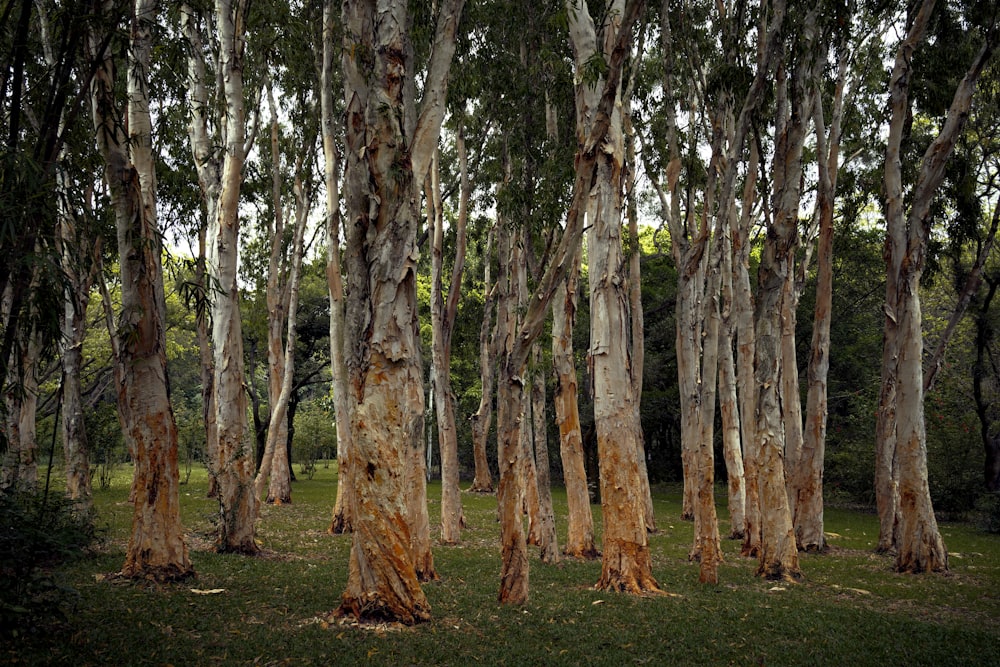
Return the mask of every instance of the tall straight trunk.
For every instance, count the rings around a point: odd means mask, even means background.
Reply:
[[[572,558],[596,559],[599,555],[594,539],[594,529],[587,480],[578,405],[578,390],[572,334],[577,304],[577,288],[581,251],[577,249],[565,281],[560,283],[553,301],[552,354],[555,385],[553,401],[556,421],[560,437],[560,451],[568,510],[567,538],[563,553]]]
[[[770,579],[797,580],[801,575],[785,480],[784,458],[787,408],[792,401],[798,404],[798,394],[783,396],[782,374],[798,373],[796,368],[782,368],[783,346],[782,315],[787,315],[793,306],[789,289],[794,276],[795,249],[798,243],[798,221],[802,168],[802,150],[812,106],[811,50],[816,42],[816,10],[810,10],[800,28],[800,58],[792,72],[790,106],[788,112],[779,103],[776,122],[778,128],[773,167],[773,216],[769,222],[758,274],[758,299],[754,316],[756,347],[754,378],[758,388],[756,405],[757,467],[762,523],[758,574]],[[778,71],[780,103],[785,68],[782,64]]]
[[[492,410],[494,395],[496,335],[493,324],[493,313],[497,299],[497,292],[491,277],[492,265],[492,248],[496,230],[495,224],[488,232],[486,248],[483,256],[484,272],[484,288],[486,295],[479,339],[480,361],[481,395],[478,411],[470,417],[472,434],[475,471],[473,484],[468,491],[479,493],[492,493],[494,489],[487,454],[487,443],[492,417]]]
[[[87,310],[97,262],[94,255],[100,252],[101,244],[99,240],[91,243],[76,225],[76,221],[69,211],[64,211],[59,222],[60,261],[68,283],[64,293],[64,307],[61,319],[62,412],[61,433],[63,445],[67,497],[73,500],[79,514],[88,515],[92,510],[92,491],[87,436],[80,378],[83,366],[82,350],[87,328]]]
[[[887,265],[881,384],[877,417],[875,446],[876,452],[875,481],[876,500],[880,529],[876,551],[882,553],[895,552],[897,543],[899,495],[897,474],[895,469],[897,390],[898,383],[897,362],[899,351],[899,321],[894,309],[899,299],[901,270],[906,245],[905,216],[900,154],[906,116],[910,113],[908,92],[912,54],[923,38],[935,0],[924,0],[920,6],[911,9],[914,13],[907,17],[909,31],[898,49],[889,84],[891,116],[887,141],[884,186],[886,201],[885,213],[887,224],[886,239],[883,254]]]
[[[631,375],[634,401],[635,419],[638,431],[637,456],[642,497],[644,504],[644,515],[647,531],[652,533],[657,531],[653,502],[646,461],[646,449],[641,418],[641,403],[643,383],[645,343],[642,301],[641,264],[642,252],[639,240],[638,209],[635,191],[636,182],[635,167],[637,163],[635,151],[635,134],[629,111],[624,119],[626,138],[626,162],[629,166],[627,187],[629,192],[627,204],[628,231],[631,246],[628,253],[628,286],[631,335],[630,350],[632,356]],[[630,91],[625,97],[632,96]]]
[[[844,89],[848,60],[845,54],[839,62],[830,129],[827,138],[821,93],[815,91],[814,122],[817,140],[819,179],[817,202],[819,218],[819,235],[817,243],[818,270],[812,341],[809,362],[805,428],[802,452],[794,475],[796,479],[793,520],[798,548],[805,551],[822,552],[826,547],[824,528],[823,481],[827,419],[827,378],[829,370],[830,333],[832,322],[834,202],[836,191]]]
[[[157,226],[156,187],[149,106],[147,97],[148,71],[157,6],[155,0],[136,0],[131,25],[127,85],[128,99],[125,118],[112,116],[119,107],[114,97],[115,67],[102,35],[92,34],[90,51],[96,67],[91,94],[98,145],[105,160],[105,176],[110,190],[117,229],[122,289],[122,314],[117,329],[120,333],[118,405],[123,434],[136,465],[131,494],[134,499],[132,525],[121,575],[132,578],[149,578],[162,581],[184,578],[193,574],[180,520],[176,422],[170,405],[166,365],[166,310],[160,254],[160,234]]]
[[[279,417],[279,403],[285,384],[286,370],[293,359],[291,354],[287,355],[283,342],[286,323],[294,321],[289,296],[291,289],[289,271],[286,261],[285,232],[285,213],[282,198],[283,179],[281,174],[278,121],[272,83],[266,92],[271,115],[270,132],[273,224],[265,231],[271,242],[266,286],[268,395],[269,416],[266,441],[255,480],[255,496],[259,502],[265,483],[269,488],[267,502],[281,504],[291,501],[290,485],[286,477],[283,489],[279,488],[277,497],[272,495],[272,470],[277,458],[284,458],[284,445],[287,440],[287,423],[282,413]],[[287,408],[287,402],[280,409],[283,414]],[[293,332],[289,327],[289,340]]]
[[[750,247],[750,231],[760,157],[756,142],[750,142],[750,156],[747,169],[748,176],[744,185],[742,210],[739,224],[733,235],[733,280],[734,286],[733,313],[736,344],[736,377],[745,481],[745,520],[741,553],[745,557],[758,557],[760,553],[761,537],[761,515],[757,469],[756,427],[755,418],[757,388],[754,382],[754,360],[756,352],[756,340],[753,315],[755,308],[749,273]]]
[[[418,577],[433,575],[433,565],[424,560],[429,554],[429,534],[421,522],[427,511],[423,453],[423,398],[416,290],[418,186],[428,168],[439,135],[447,89],[447,74],[455,47],[455,34],[464,4],[462,0],[443,2],[438,13],[434,48],[429,61],[420,118],[414,112],[415,81],[407,4],[399,0],[375,3],[371,0],[345,0],[342,6],[344,37],[342,57],[346,111],[346,177],[344,189],[348,215],[346,264],[348,284],[345,323],[345,361],[348,377],[348,409],[352,443],[348,473],[354,492],[348,497],[352,542],[348,579],[338,612],[365,620],[392,620],[410,624],[428,619],[431,612]]]
[[[779,379],[781,388],[785,449],[784,453],[785,481],[790,512],[793,517],[796,512],[795,474],[798,469],[802,455],[803,441],[803,419],[795,331],[797,324],[797,313],[801,292],[796,276],[798,270],[802,265],[795,266],[794,262],[786,279],[781,304],[781,327],[780,352],[781,358]]]
[[[616,102],[608,115],[608,127],[595,167],[595,175],[588,192],[588,212],[595,212],[588,235],[591,323],[590,357],[594,381],[594,414],[601,471],[601,495],[604,535],[601,576],[597,588],[636,593],[659,590],[652,568],[647,535],[646,505],[639,476],[640,426],[637,422],[631,363],[629,327],[631,323],[625,261],[622,244],[622,199],[624,156],[623,129],[620,91],[616,91]],[[595,24],[586,2],[566,1],[575,62],[578,72],[598,53],[608,60],[625,35],[631,42],[631,28],[624,22],[628,9],[623,0],[614,2],[608,14],[608,24],[602,27],[604,42],[599,45]],[[581,84],[577,88],[577,138],[583,144],[594,122],[600,87]]]
[[[497,489],[498,509],[501,531],[501,576],[499,598],[500,603],[521,604],[527,602],[529,587],[529,570],[527,548],[527,537],[522,519],[524,486],[522,474],[524,451],[522,439],[527,427],[525,423],[523,364],[512,370],[509,361],[514,353],[517,330],[518,292],[517,272],[512,265],[516,263],[516,244],[506,221],[501,217],[497,225],[499,267],[498,278],[499,292],[497,302],[497,339],[501,344],[497,351],[501,361],[497,400],[498,409],[497,429],[499,476]]]
[[[521,487],[523,511],[528,518],[527,539],[528,544],[542,546],[540,531],[542,521],[537,472],[534,450],[534,440],[531,397],[534,370],[530,367],[525,370],[524,380],[522,428],[520,432],[520,442],[522,453],[520,460]],[[529,246],[528,231],[526,225],[521,227],[518,238],[514,242],[510,270],[516,274],[517,304],[518,312],[523,312],[528,302],[527,269]],[[516,326],[521,323],[515,319]]]
[[[722,428],[723,454],[727,473],[727,494],[730,523],[729,539],[743,539],[745,535],[746,521],[746,482],[744,462],[741,446],[740,423],[732,332],[727,332],[720,340],[719,395],[720,413]]]
[[[930,209],[934,195],[944,176],[944,168],[965,125],[979,77],[992,56],[1000,38],[994,25],[988,32],[987,39],[957,88],[943,126],[924,154],[911,199],[909,215],[904,215],[899,156],[900,131],[891,125],[885,168],[888,236],[903,240],[896,301],[887,303],[887,318],[895,319],[898,356],[896,360],[895,458],[898,463],[899,530],[896,569],[902,572],[948,571],[948,556],[935,519],[928,485],[924,412],[923,344],[919,290],[930,232]],[[890,97],[894,124],[907,106],[908,85],[912,64],[910,56],[933,4],[932,0],[926,0],[921,6],[906,39],[899,50],[890,81]]]
[[[217,409],[215,404],[214,377],[214,355],[209,327],[208,278],[206,268],[206,227],[203,223],[198,229],[198,239],[199,249],[196,264],[195,282],[199,291],[199,303],[197,307],[196,326],[199,351],[199,366],[201,382],[202,415],[205,432],[205,458],[209,473],[207,497],[216,498],[218,493],[218,478],[217,474],[218,450]]]
[[[451,389],[450,372],[451,342],[457,311],[466,254],[468,206],[471,190],[468,174],[468,162],[462,126],[456,134],[456,146],[461,176],[460,201],[456,229],[456,248],[447,301],[444,297],[442,283],[443,257],[444,215],[440,192],[438,160],[436,153],[432,163],[430,177],[431,191],[427,200],[433,204],[432,287],[431,301],[433,362],[436,380],[434,384],[439,445],[441,454],[442,493],[441,500],[441,540],[448,545],[460,541],[463,519],[461,503],[457,431],[455,421],[455,396]]]
[[[40,330],[34,320],[21,351],[21,379],[18,421],[18,434],[20,441],[18,447],[18,466],[16,476],[20,488],[35,490],[38,486],[38,469],[37,416],[39,385],[39,368],[42,343]],[[30,311],[32,320],[38,317],[37,309],[33,305]]]
[[[256,553],[255,528],[258,501],[254,493],[254,454],[247,434],[246,397],[243,387],[245,378],[238,284],[239,206],[245,156],[246,123],[243,74],[247,0],[215,0],[215,10],[220,52],[219,63],[225,112],[222,123],[225,149],[221,172],[217,212],[208,229],[209,272],[217,288],[212,303],[215,403],[217,408],[218,450],[218,478],[220,511],[216,547],[220,552]]]
[[[541,348],[535,343],[533,378],[531,390],[531,410],[534,445],[536,477],[539,505],[539,515],[538,534],[541,559],[543,563],[558,563],[559,554],[553,505],[551,491],[551,478],[546,427],[545,375],[542,370],[542,361]]]
[[[255,482],[255,495],[259,501],[263,491],[264,481],[269,482],[265,502],[278,505],[292,502],[290,485],[291,477],[289,454],[287,445],[290,439],[289,424],[289,405],[294,389],[294,353],[297,340],[297,314],[301,268],[304,251],[304,238],[309,209],[309,195],[301,179],[297,177],[294,192],[296,201],[295,214],[295,228],[293,234],[289,272],[287,279],[287,300],[285,306],[287,321],[287,334],[280,366],[281,374],[277,395],[272,394],[270,419],[264,460]],[[273,363],[270,370],[275,371]]]
[[[333,91],[333,78],[335,74],[334,55],[337,49],[334,39],[336,30],[334,0],[323,0],[322,60],[320,92],[321,112],[321,131],[324,159],[325,206],[325,217],[327,237],[327,280],[330,299],[330,345],[332,386],[337,442],[338,479],[336,497],[329,530],[333,535],[350,532],[350,517],[348,511],[350,504],[345,500],[351,495],[350,476],[347,472],[350,444],[347,374],[344,355],[344,290],[341,268],[340,232],[341,222],[340,211],[339,164]]]

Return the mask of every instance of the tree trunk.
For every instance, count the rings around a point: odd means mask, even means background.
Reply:
[[[216,547],[221,552],[256,553],[255,528],[258,501],[254,493],[254,458],[247,433],[246,396],[242,386],[245,380],[238,282],[239,202],[246,145],[243,69],[246,0],[216,0],[215,10],[220,48],[220,75],[225,103],[224,142],[226,147],[221,176],[217,214],[208,231],[209,266],[212,280],[217,286],[212,304],[213,340],[219,459],[218,476],[220,511]]]
[[[819,217],[819,235],[817,243],[818,269],[812,343],[808,371],[808,385],[804,441],[796,476],[793,522],[799,550],[821,552],[826,550],[823,502],[823,475],[827,421],[827,379],[829,368],[830,332],[832,321],[833,263],[833,230],[834,206],[839,158],[840,132],[843,104],[843,95],[848,59],[843,55],[839,64],[830,131],[827,138],[820,90],[815,91],[814,122],[817,139],[819,178],[817,205]]]
[[[559,554],[553,505],[551,491],[551,479],[546,428],[545,375],[541,369],[542,361],[541,349],[536,343],[534,355],[533,381],[531,391],[531,411],[533,426],[536,477],[539,505],[539,519],[538,530],[540,557],[543,563],[553,564],[559,562]]]
[[[203,416],[206,433],[205,455],[209,476],[208,497],[218,498],[219,463],[216,395],[215,386],[214,353],[209,325],[212,295],[208,259],[211,250],[207,246],[208,229],[218,215],[218,199],[221,186],[221,163],[216,142],[210,134],[209,95],[206,80],[206,63],[198,16],[194,9],[186,2],[181,4],[181,28],[189,45],[188,58],[188,94],[190,98],[188,135],[205,207],[205,216],[198,230],[199,252],[196,270],[196,280],[199,291],[197,298],[197,322],[202,386]]]
[[[565,281],[560,284],[553,302],[552,346],[553,374],[555,378],[554,403],[555,417],[560,436],[560,452],[567,498],[568,513],[567,540],[562,553],[572,558],[595,559],[600,556],[594,540],[593,516],[591,511],[579,417],[577,377],[572,339],[577,303],[577,286],[580,263],[580,253],[578,248]]]
[[[930,232],[930,209],[935,192],[943,179],[945,164],[964,128],[980,74],[989,61],[1000,37],[994,28],[957,88],[943,126],[923,156],[918,177],[914,187],[909,215],[904,218],[900,194],[901,168],[898,159],[899,136],[891,133],[885,168],[887,207],[894,215],[887,217],[888,234],[905,238],[905,255],[901,260],[896,303],[887,304],[897,321],[896,402],[895,418],[896,458],[898,465],[899,515],[899,536],[896,569],[903,572],[948,571],[948,556],[935,520],[927,481],[926,438],[923,405],[923,345],[919,291]],[[914,34],[919,38],[923,30],[920,25],[933,5],[932,0],[926,0],[921,7],[912,27],[898,53],[890,83],[894,122],[897,110],[906,109],[912,50],[906,50]]]
[[[487,444],[492,416],[495,372],[496,340],[495,330],[491,324],[497,297],[495,286],[491,278],[492,262],[492,248],[496,230],[495,224],[489,231],[483,259],[484,269],[484,289],[486,296],[479,340],[480,354],[481,398],[477,412],[470,417],[473,445],[475,471],[473,484],[468,491],[478,493],[492,493],[494,489],[487,454]]]
[[[105,174],[111,194],[118,235],[122,292],[119,353],[119,415],[124,436],[136,466],[131,492],[134,499],[132,526],[121,575],[131,578],[145,578],[163,581],[185,578],[193,573],[180,520],[176,424],[170,404],[166,365],[166,311],[160,256],[161,247],[156,212],[156,184],[147,91],[152,29],[157,13],[156,0],[136,0],[129,47],[127,123],[111,115],[119,106],[114,98],[114,66],[101,35],[91,35],[91,53],[97,68],[90,88],[98,144],[105,159]],[[128,137],[123,136],[123,127],[128,127]]]
[[[441,540],[446,544],[457,544],[461,538],[461,528],[464,522],[462,515],[457,434],[455,419],[455,398],[451,388],[450,375],[451,339],[456,317],[466,251],[468,203],[471,192],[468,175],[468,163],[463,133],[460,126],[456,136],[456,145],[461,174],[461,191],[456,232],[456,249],[447,302],[444,297],[442,281],[443,265],[444,212],[440,192],[438,160],[436,152],[431,166],[428,202],[433,205],[432,221],[433,227],[431,314],[432,322],[432,352],[436,380],[434,384],[439,447],[441,452],[442,493],[441,500]]]
[[[591,319],[590,357],[594,381],[594,408],[601,473],[601,497],[604,532],[602,571],[597,589],[637,593],[660,591],[653,575],[646,528],[645,505],[639,475],[640,427],[637,423],[632,380],[629,329],[631,322],[625,260],[622,247],[621,230],[624,149],[620,91],[615,90],[616,103],[607,115],[608,129],[602,140],[602,148],[595,164],[595,175],[588,193],[588,211],[596,211],[588,236]],[[566,4],[576,67],[579,72],[598,53],[608,60],[623,38],[631,39],[631,28],[626,18],[628,9],[634,9],[635,3],[626,8],[624,0],[614,2],[607,16],[611,22],[604,30],[604,44],[598,46],[595,25],[586,1],[578,3],[567,0]],[[598,103],[594,96],[601,86],[577,86],[577,137],[582,145],[590,130]]]
[[[423,396],[416,295],[417,229],[419,222],[417,185],[426,173],[440,130],[448,69],[455,46],[455,33],[464,3],[460,0],[443,3],[438,16],[434,50],[431,56],[420,119],[413,114],[414,72],[406,3],[347,0],[342,4],[344,33],[343,68],[346,115],[346,173],[348,298],[345,322],[345,360],[348,376],[348,409],[352,440],[348,474],[354,491],[348,498],[352,540],[348,581],[338,612],[364,620],[392,620],[410,624],[429,619],[430,609],[419,583],[418,574],[429,575],[427,562],[415,562],[414,552],[423,557],[423,545],[413,540],[422,536],[424,527],[414,522],[421,512],[415,497],[426,507],[423,449]]]
[[[60,258],[63,271],[68,280],[64,295],[64,307],[61,319],[62,411],[61,433],[64,453],[67,497],[74,502],[78,512],[85,516],[92,512],[92,491],[87,436],[80,378],[83,367],[82,349],[87,329],[87,310],[97,264],[95,254],[101,252],[101,241],[89,242],[76,226],[76,221],[69,211],[63,211],[59,223]]]
[[[627,202],[627,210],[629,241],[628,256],[628,280],[630,323],[631,331],[630,350],[632,357],[631,371],[636,425],[638,430],[638,444],[637,457],[642,498],[644,502],[644,516],[648,533],[657,532],[651,489],[646,461],[646,449],[641,417],[641,404],[645,353],[644,320],[642,304],[641,262],[642,252],[639,235],[635,169],[637,164],[635,149],[635,132],[631,122],[630,100],[632,85],[637,72],[633,71],[632,78],[625,97],[626,111],[623,121],[626,139],[625,145],[629,196]]]
[[[350,476],[347,472],[350,444],[347,374],[344,357],[344,292],[341,268],[339,163],[335,125],[333,93],[333,78],[335,74],[334,54],[338,50],[334,40],[336,28],[334,0],[323,0],[322,60],[320,100],[321,104],[321,129],[324,157],[324,180],[326,188],[327,280],[331,306],[330,323],[330,342],[332,389],[337,440],[337,460],[338,470],[336,498],[329,530],[333,535],[351,532],[347,498],[351,495]]]

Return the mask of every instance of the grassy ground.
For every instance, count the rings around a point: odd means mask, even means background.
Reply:
[[[803,555],[804,584],[778,585],[753,577],[755,563],[738,557],[738,543],[727,541],[719,586],[698,585],[696,566],[686,562],[693,526],[679,520],[680,493],[674,488],[655,495],[659,533],[651,537],[655,576],[671,596],[642,599],[592,590],[600,563],[566,561],[553,567],[532,562],[530,603],[524,607],[500,607],[496,602],[500,566],[495,497],[462,494],[469,525],[461,547],[434,547],[441,582],[425,586],[434,620],[414,628],[365,629],[326,621],[346,583],[349,538],[325,533],[335,489],[335,466],[321,467],[314,479],[295,483],[292,505],[264,508],[260,528],[263,557],[220,556],[209,551],[215,502],[205,499],[205,478],[196,473],[182,489],[183,512],[198,578],[178,585],[121,583],[104,577],[121,567],[128,520],[128,470],[121,470],[110,490],[98,492],[96,501],[106,540],[97,553],[60,568],[59,582],[76,590],[66,623],[38,631],[0,649],[2,664],[145,665],[473,665],[627,665],[1000,665],[1000,537],[983,534],[968,525],[946,524],[941,527],[951,554],[951,575],[899,575],[891,572],[891,560],[870,553],[878,532],[875,517],[851,511],[828,510],[826,517],[832,551],[824,556]],[[565,526],[565,495],[555,492],[557,519]],[[439,486],[430,486],[432,522],[438,509]]]

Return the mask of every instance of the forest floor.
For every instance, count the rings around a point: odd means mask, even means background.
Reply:
[[[326,534],[336,485],[336,466],[320,464],[312,480],[300,473],[290,505],[264,507],[259,528],[261,557],[218,555],[211,551],[212,521],[218,506],[206,497],[205,475],[196,471],[181,489],[183,516],[197,578],[171,585],[123,582],[110,576],[121,567],[131,510],[127,500],[130,469],[120,468],[109,488],[95,492],[103,539],[98,549],[55,570],[57,583],[70,589],[65,619],[40,627],[0,647],[0,664],[59,665],[598,665],[1000,665],[1000,538],[967,524],[945,523],[941,527],[951,557],[948,575],[902,575],[892,572],[892,558],[872,553],[878,530],[876,516],[853,510],[826,510],[830,553],[801,556],[802,584],[773,583],[754,576],[756,562],[739,556],[739,542],[724,540],[725,559],[717,586],[699,585],[697,566],[688,562],[693,524],[680,520],[680,488],[659,489],[654,495],[658,532],[650,537],[655,577],[670,595],[642,598],[593,590],[601,563],[564,560],[555,566],[531,562],[531,600],[521,608],[497,604],[500,562],[495,496],[462,494],[468,528],[460,546],[434,546],[439,582],[424,585],[434,619],[415,627],[362,628],[330,618],[346,582],[350,537]],[[565,530],[565,494],[554,489],[557,523]],[[431,524],[435,526],[441,487],[430,485]],[[720,498],[721,530],[727,531],[724,499]],[[600,532],[600,507],[593,512]]]

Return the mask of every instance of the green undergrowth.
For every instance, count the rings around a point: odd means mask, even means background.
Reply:
[[[495,496],[462,494],[467,528],[460,546],[434,546],[440,581],[425,585],[434,620],[413,628],[387,627],[363,628],[329,619],[346,584],[350,537],[326,534],[336,487],[335,465],[320,467],[314,478],[294,483],[292,505],[263,508],[259,537],[264,554],[253,558],[211,553],[214,501],[205,498],[205,477],[196,473],[181,489],[182,509],[197,578],[172,585],[124,582],[108,576],[122,566],[129,515],[127,470],[122,469],[110,488],[97,494],[98,523],[107,535],[99,552],[59,566],[58,576],[77,592],[63,617],[40,622],[36,630],[0,647],[0,664],[102,665],[628,665],[1000,665],[1000,537],[983,533],[974,525],[942,524],[942,531],[952,556],[950,575],[902,575],[892,572],[892,559],[872,553],[878,526],[874,515],[832,508],[825,513],[831,552],[801,557],[804,580],[800,585],[769,582],[754,576],[756,562],[739,557],[739,542],[724,540],[725,559],[717,586],[699,585],[696,565],[687,562],[693,526],[680,520],[680,494],[677,488],[659,489],[654,500],[659,531],[650,538],[655,575],[668,595],[642,598],[593,590],[601,563],[565,561],[543,566],[532,547],[530,603],[522,607],[499,606],[496,601],[500,563]],[[554,490],[558,524],[565,530],[565,494]],[[430,485],[431,522],[436,522],[441,487]],[[721,531],[728,532],[728,520],[721,508]],[[599,531],[600,509],[593,507]]]

